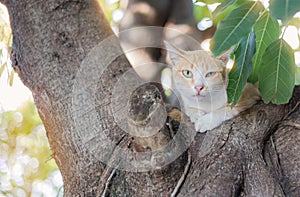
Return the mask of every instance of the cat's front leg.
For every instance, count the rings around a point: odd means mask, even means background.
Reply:
[[[205,112],[199,109],[195,108],[186,108],[185,112],[189,117],[191,122],[196,123],[194,122],[198,122],[198,121],[201,117],[205,115]]]
[[[201,117],[195,122],[194,121],[195,129],[198,132],[203,133],[216,127],[220,124],[221,124],[222,121],[218,121],[218,120],[214,118],[212,113],[209,113]]]
[[[223,122],[232,118],[238,114],[239,112],[234,108],[232,108],[228,106],[226,106],[206,114],[198,119],[195,123],[195,128],[197,132],[199,132],[203,133],[203,132],[211,130],[217,127],[223,123],[221,122]]]

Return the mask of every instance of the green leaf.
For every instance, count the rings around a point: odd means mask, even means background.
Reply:
[[[262,57],[265,50],[274,40],[278,39],[280,32],[279,23],[271,17],[270,13],[266,10],[259,18],[256,22],[254,26],[254,29],[256,37],[256,52],[253,58],[253,67],[252,72],[248,80],[249,81],[253,83],[255,83],[258,79],[258,74],[259,68],[261,64]]]
[[[193,14],[194,12],[194,17],[196,21],[197,22],[201,21],[203,18],[208,17],[206,18],[210,18],[212,17],[211,14],[210,10],[209,10],[207,5],[204,6],[194,5],[194,9]]]
[[[4,70],[6,68],[7,62],[3,63],[0,69],[0,77],[1,77]]]
[[[14,70],[12,69],[9,76],[9,85],[12,86],[13,85],[14,75]]]
[[[300,67],[296,67],[296,71],[295,74],[296,72],[295,77],[295,85],[300,85]]]
[[[260,2],[249,1],[249,2],[244,3],[232,11],[219,25],[213,37],[211,44],[213,55],[217,56],[223,52],[228,49],[233,45],[239,42],[240,39],[248,35],[252,28],[252,27],[259,15],[259,13],[262,9],[262,6]]]
[[[212,14],[214,24],[219,24],[220,22],[221,21],[225,19],[232,11],[244,3],[248,1],[249,0],[236,0],[235,3],[232,4],[227,7],[222,11],[219,11],[219,13],[216,7],[216,9]]]
[[[213,13],[214,18],[216,16],[221,12],[222,12],[237,1],[238,0],[224,0],[216,9]]]
[[[213,13],[213,23],[216,25],[220,23],[222,21],[235,9],[236,9],[237,6],[234,4],[231,6],[230,6],[223,11],[218,14],[217,15]]]
[[[275,104],[283,104],[288,102],[292,95],[293,90],[295,82],[295,73],[296,69],[293,50],[283,39],[278,39],[271,43],[267,48],[262,58],[262,65],[259,71],[258,80],[259,78],[259,89],[261,93],[264,102],[267,103],[271,102]]]
[[[293,17],[296,12],[300,11],[300,1],[298,0],[271,0],[270,2],[270,6],[269,6],[271,14],[274,18],[283,20],[284,24],[285,23],[290,19]]]
[[[229,81],[227,89],[228,101],[232,106],[236,105],[240,97],[247,82],[247,79],[251,72],[252,66],[252,58],[255,52],[255,35],[253,30],[248,36],[243,38],[239,44],[239,45],[235,52],[236,60],[229,74]]]

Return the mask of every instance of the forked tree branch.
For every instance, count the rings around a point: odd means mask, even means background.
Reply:
[[[280,106],[259,104],[219,127],[205,134],[195,134],[193,126],[180,111],[163,103],[159,91],[151,84],[147,84],[137,89],[130,97],[128,117],[130,132],[125,131],[116,122],[113,107],[113,96],[115,85],[130,69],[130,65],[120,50],[119,44],[114,42],[93,54],[97,61],[86,61],[87,65],[94,65],[86,77],[81,75],[84,68],[82,63],[98,43],[102,43],[109,37],[115,38],[96,0],[90,1],[69,1],[61,6],[62,0],[9,0],[8,10],[12,19],[14,66],[25,84],[31,89],[41,117],[45,126],[54,157],[63,175],[65,196],[97,196],[110,194],[112,196],[166,196],[170,195],[185,196],[236,196],[244,194],[248,196],[281,196],[291,188],[296,194],[300,183],[292,179],[300,160],[298,154],[293,154],[300,146],[294,139],[299,139],[299,132],[279,132],[280,122],[299,101],[299,86],[295,90],[294,98],[289,104]],[[278,178],[277,168],[273,167],[267,159],[265,142],[274,134],[276,150],[282,150],[278,154],[282,171],[291,178],[286,178],[284,184]],[[283,150],[285,146],[295,151],[291,153],[296,164],[293,169],[288,168],[288,162],[284,163],[282,159],[291,160]],[[297,109],[287,117],[298,124],[299,119],[292,116],[300,111]],[[151,119],[159,122],[160,118],[164,121],[161,128],[151,123]],[[144,171],[131,171],[117,168],[122,165],[130,167],[126,169],[144,169]],[[102,63],[114,54],[116,54],[105,68]],[[98,67],[103,68],[102,73],[96,72]],[[76,86],[82,79],[85,83]],[[121,106],[128,103],[116,103]],[[130,156],[122,160],[123,156]],[[289,139],[286,143],[283,139]]]

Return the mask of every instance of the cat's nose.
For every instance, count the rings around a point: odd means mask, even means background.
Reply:
[[[198,93],[202,92],[201,91],[204,87],[200,85],[196,85],[195,87],[194,85],[194,88],[197,92]]]

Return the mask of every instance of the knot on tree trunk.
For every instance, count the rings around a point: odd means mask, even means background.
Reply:
[[[194,132],[192,125],[188,123],[188,119],[178,110],[171,106],[164,103],[160,91],[154,83],[147,83],[139,87],[133,91],[128,102],[128,124],[130,129],[129,133],[130,145],[129,147],[134,154],[136,162],[141,163],[150,167],[148,171],[140,173],[127,173],[127,183],[133,186],[138,184],[140,185],[144,185],[140,191],[135,191],[135,196],[142,196],[149,192],[149,184],[151,183],[152,192],[160,193],[160,191],[164,191],[165,195],[170,195],[176,193],[183,182],[191,161],[190,155],[188,154],[187,149],[191,143],[190,134]],[[168,174],[168,178],[164,179],[166,174]]]
[[[146,84],[136,89],[132,94],[129,101],[128,106],[129,104],[128,113],[128,122],[130,129],[130,134],[135,136],[146,137],[151,136],[158,132],[164,125],[167,118],[166,108],[163,102],[162,97],[159,90],[155,85],[151,84]]]

